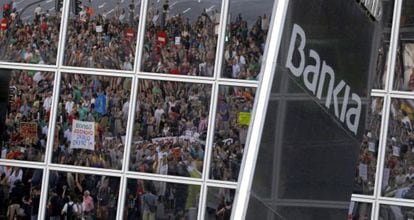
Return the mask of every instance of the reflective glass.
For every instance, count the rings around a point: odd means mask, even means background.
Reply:
[[[379,219],[387,220],[392,219],[400,219],[409,220],[414,219],[414,208],[412,207],[401,206],[381,205],[380,208],[379,215]]]
[[[222,76],[226,78],[241,79],[257,80],[259,76],[263,55],[266,45],[266,41],[270,23],[274,0],[254,0],[250,1],[238,0],[230,0],[229,12],[225,38],[223,68]]]
[[[363,140],[361,144],[357,164],[354,182],[354,194],[359,194],[372,195],[374,191],[376,174],[376,170],[378,154],[381,122],[383,110],[383,98],[377,97],[373,97],[371,103],[371,108],[368,109],[368,114],[366,130]]]
[[[86,174],[67,172],[50,171],[46,210],[46,219],[54,220],[67,219],[84,219],[111,220],[116,219],[120,180],[118,177],[113,177],[90,174]]]
[[[39,211],[41,188],[43,174],[43,170],[39,169],[33,169],[5,166],[0,166],[0,219],[37,219]]]
[[[348,212],[348,220],[367,220],[371,219],[372,208],[372,204],[368,203],[357,202],[351,201],[350,206]]]
[[[63,0],[49,1],[39,1],[31,0],[19,1],[1,0],[0,42],[0,60],[36,64],[56,64],[57,51],[59,39],[59,35],[61,19],[61,9],[63,3],[57,5],[57,2],[63,2]]]
[[[411,186],[414,179],[414,139],[412,135],[413,129],[412,125],[414,118],[414,104],[413,100],[405,99],[392,99],[390,109],[391,107],[388,128],[387,143],[385,153],[384,169],[382,183],[382,190],[383,196],[390,197],[410,199],[414,199],[414,188]]]
[[[31,161],[44,161],[44,157],[46,149],[46,144],[48,136],[49,118],[51,113],[54,73],[38,71],[16,70],[0,70],[1,75],[0,80],[0,98],[0,132],[1,144],[2,148],[1,155],[1,159],[11,159]]]
[[[124,216],[124,220],[149,219],[155,219],[159,220],[164,219],[182,219],[195,220],[197,219],[200,193],[200,186],[194,185],[181,184],[146,180],[128,179],[125,199]]]
[[[167,0],[160,1],[150,0],[147,13],[142,63],[141,69],[146,72],[151,72],[173,74],[199,76],[213,76],[217,43],[217,39],[219,31],[221,0],[197,1],[180,1],[170,2]]]
[[[211,158],[210,178],[218,180],[237,181],[244,152],[244,148],[246,143],[248,129],[251,119],[251,113],[253,108],[256,89],[254,88],[227,86],[220,86],[219,89],[218,102],[216,114],[215,130],[214,141]]]
[[[67,31],[65,51],[64,64],[69,66],[110,69],[133,70],[136,45],[136,38],[139,20],[140,4],[141,0],[115,1],[78,1],[72,0],[70,6],[70,13]]]
[[[107,76],[88,75],[64,73],[61,80],[60,99],[58,104],[57,121],[55,133],[56,138],[53,150],[52,162],[55,163],[91,167],[113,169],[121,169],[122,165],[129,105],[130,97],[131,78]]]
[[[137,99],[132,147],[130,157],[130,170],[142,172],[156,173],[166,175],[174,175],[200,178],[203,171],[203,165],[209,114],[211,91],[211,84],[189,83],[153,80],[140,80],[138,88],[139,93]]]
[[[231,215],[234,198],[235,194],[235,190],[233,189],[223,188],[209,187],[208,190],[206,208],[205,220],[228,219],[230,219]]]

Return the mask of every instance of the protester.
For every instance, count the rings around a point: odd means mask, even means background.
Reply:
[[[200,186],[153,181],[128,179],[125,199],[124,220],[141,219],[145,220],[166,219],[184,219],[193,220],[197,219],[197,213],[200,195]]]
[[[133,70],[136,44],[136,37],[139,20],[139,16],[128,9],[129,17],[134,19],[125,19],[127,12],[119,6],[115,8],[113,13],[95,14],[93,9],[87,5],[83,5],[83,9],[76,15],[70,17],[68,25],[68,32],[65,50],[65,56],[64,63],[69,66],[110,69]]]
[[[9,92],[8,103],[4,103],[6,114],[3,123],[5,126],[5,132],[0,135],[3,141],[1,143],[2,148],[1,155],[1,159],[11,159],[33,161],[43,161],[48,134],[49,120],[51,111],[53,84],[54,78],[54,73],[36,71],[12,70],[9,80]]]
[[[61,20],[61,15],[60,11],[55,12],[51,12],[44,10],[39,6],[36,7],[32,15],[27,18],[23,19],[21,13],[24,8],[18,8],[15,4],[7,3],[2,6],[9,5],[8,10],[3,14],[2,23],[4,20],[4,25],[0,29],[0,60],[36,64],[56,64],[56,60],[59,37],[60,24]]]
[[[79,219],[90,220],[94,219],[99,220],[105,220],[116,219],[118,197],[119,191],[119,178],[113,177],[76,173],[71,173],[51,171],[49,179],[49,189],[48,202],[46,212],[46,219],[53,220]]]
[[[131,84],[132,78],[127,78],[91,75],[71,74],[63,74],[60,92],[60,99],[58,105],[57,123],[55,131],[55,143],[53,149],[53,155],[52,162],[55,163],[101,168],[114,169],[121,169],[125,142],[127,119],[129,104]],[[90,135],[85,137],[91,139],[90,142],[83,142],[79,143],[85,135],[76,136],[77,133],[73,133],[78,127],[73,128],[74,124],[81,126],[88,124],[90,125],[89,129]]]
[[[203,164],[211,94],[211,85],[207,84],[193,83],[186,83],[166,81],[139,80],[139,90],[135,118],[134,133],[130,158],[130,170],[134,171],[156,173],[166,175],[175,175],[201,178],[201,173],[203,170]]]
[[[0,219],[37,219],[39,210],[40,198],[40,193],[42,181],[42,170],[38,169],[32,169],[16,167],[0,166]]]

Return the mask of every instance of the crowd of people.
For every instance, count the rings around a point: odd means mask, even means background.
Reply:
[[[356,173],[354,181],[354,192],[352,193],[359,194],[372,195],[375,187],[376,172],[378,153],[379,146],[380,130],[382,118],[383,106],[383,98],[373,97],[371,104],[371,108],[369,109],[368,120],[366,124],[366,131],[363,138],[360,148],[359,155],[357,161]]]
[[[149,220],[162,219],[193,220],[197,219],[197,215],[200,195],[200,186],[153,181],[143,180],[129,179],[127,183],[127,187],[125,199],[124,218],[126,220]]]
[[[63,74],[60,92],[60,97],[58,105],[58,110],[52,161],[54,163],[101,168],[114,169],[122,169],[122,165],[125,142],[126,129],[130,102],[130,95],[132,79],[128,78],[91,75],[73,74]],[[93,142],[83,147],[74,147],[72,140],[75,136],[73,133],[73,124],[76,122],[88,122],[93,123],[94,128],[91,129]]]
[[[41,188],[43,171],[39,169],[32,169],[16,167],[0,166],[0,219],[3,220],[26,219],[37,219],[39,211]]]
[[[65,52],[65,65],[72,66],[94,68],[116,69],[132,71],[134,63],[137,29],[139,21],[139,16],[135,14],[135,10],[133,11],[120,7],[119,2],[114,9],[114,12],[110,14],[106,11],[100,14],[95,14],[94,9],[85,4],[79,14],[73,15],[69,20],[67,32],[67,38]]]
[[[137,101],[131,153],[130,154],[130,170],[134,171],[155,173],[169,175],[190,176],[196,178],[201,178],[201,173],[203,170],[203,165],[210,104],[211,92],[212,87],[208,84],[176,82],[151,80],[140,80]]]
[[[148,8],[144,41],[142,69],[146,72],[164,73],[173,74],[199,76],[213,76],[214,72],[214,66],[218,32],[218,28],[220,21],[220,13],[216,10],[209,12],[205,9],[198,12],[199,16],[193,19],[180,14],[174,15],[171,11],[167,16],[155,8],[154,2]],[[201,10],[195,8],[191,10]]]
[[[212,179],[230,181],[237,181],[243,157],[244,149],[246,142],[247,134],[250,122],[251,112],[253,108],[255,93],[255,88],[224,86],[219,87],[219,93],[215,126],[214,143],[211,158],[210,178]]]
[[[235,193],[235,189],[221,188],[209,187],[208,189],[206,209],[205,219],[208,220],[230,220]]]
[[[4,98],[0,110],[4,116],[1,124],[3,129],[0,135],[1,139],[1,159],[12,159],[32,161],[44,161],[44,155],[46,148],[46,144],[48,136],[48,126],[51,109],[54,75],[53,73],[37,71],[13,70],[10,74],[2,76],[2,83],[6,83],[5,88],[8,84],[8,102],[4,103]]]
[[[44,10],[40,5],[30,7],[26,10],[33,10],[33,14],[27,18],[23,19],[20,13],[24,13],[23,8],[17,8],[16,1],[10,1],[3,4],[3,16],[1,20],[0,35],[0,59],[6,61],[21,62],[35,64],[56,64],[57,51],[59,39],[59,34],[61,18],[61,14],[59,10],[53,11]]]
[[[226,30],[226,37],[224,53],[223,74],[222,72],[223,77],[237,79],[258,80],[259,75],[269,27],[270,18],[265,13],[263,16],[259,16],[254,24],[248,24],[247,20],[242,17],[240,13],[235,20],[231,21]]]
[[[414,199],[414,136],[412,124],[414,119],[414,104],[413,100],[405,99],[392,99],[388,129],[387,143],[385,155],[382,191],[383,195],[387,197],[403,198],[408,199]]]
[[[75,220],[79,219],[84,220],[111,220],[116,219],[120,180],[119,178],[115,177],[102,176],[89,174],[73,173],[51,171],[49,178],[49,185],[46,210],[46,219],[51,220]]]

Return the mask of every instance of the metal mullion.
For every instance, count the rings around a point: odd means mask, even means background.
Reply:
[[[137,74],[141,68],[142,56],[144,41],[146,20],[149,0],[139,0],[141,1],[140,14],[140,18],[138,28],[137,39],[136,37],[137,42],[135,54],[134,69],[134,74]]]
[[[390,44],[388,55],[387,66],[388,66],[387,71],[385,90],[388,92],[393,90],[393,86],[395,74],[395,69],[398,44],[400,19],[401,15],[402,7],[402,1],[404,0],[395,0],[394,6],[393,17],[391,33]]]
[[[257,88],[258,86],[257,84],[253,84],[242,82],[236,81],[238,82],[224,81],[219,80],[217,83],[218,84],[221,86],[225,86],[242,87],[253,88]]]
[[[230,182],[214,181],[208,180],[205,184],[209,186],[210,187],[215,187],[226,188],[237,189],[237,182]]]
[[[123,216],[125,204],[125,197],[127,182],[125,175],[122,175],[120,178],[120,182],[118,192],[118,197],[116,219],[120,220],[123,219]]]
[[[132,78],[133,75],[128,73],[122,72],[115,72],[101,71],[97,71],[85,68],[79,69],[81,68],[60,68],[60,71],[66,74],[68,73],[71,74],[77,74],[90,75],[101,76],[120,77],[127,77]]]
[[[352,200],[353,201],[355,202],[368,203],[372,204],[373,202],[374,201],[370,198],[359,198],[353,197]]]
[[[386,147],[387,141],[388,127],[390,112],[391,104],[391,97],[387,96],[384,99],[382,119],[378,152],[377,165],[377,169],[374,192],[374,198],[375,203],[378,203],[378,200],[381,196],[383,183],[382,182],[384,169],[385,159]],[[378,218],[377,217],[376,215],[374,219]]]
[[[179,75],[163,73],[159,73],[143,72],[139,71],[138,74],[140,77],[141,78],[148,78],[146,77],[158,78],[162,79],[163,78],[168,78],[172,79],[183,80],[188,79],[186,80],[204,81],[208,81],[212,82],[215,80],[211,77],[199,76],[183,75]]]
[[[44,163],[30,161],[16,160],[2,160],[4,159],[0,160],[0,166],[8,166],[24,168],[35,169],[42,169],[45,167]]]
[[[372,203],[374,199],[375,201],[375,199],[374,195],[370,195],[356,194],[352,194],[352,199],[351,197],[352,202],[354,200],[370,200]]]
[[[377,220],[379,219],[379,215],[380,205],[378,201],[374,201],[373,206],[372,204],[373,209],[372,207],[372,213],[371,220]]]
[[[410,99],[414,98],[413,93],[413,92],[397,91],[392,91],[387,94],[394,98],[399,98]]]
[[[280,46],[287,8],[290,0],[279,0],[273,7],[273,12],[274,16],[271,21],[271,34],[267,37],[271,38],[268,45],[269,51],[263,56],[266,57],[261,71],[262,75],[259,89],[256,93],[256,96],[261,98],[256,100],[255,106],[252,114],[255,115],[255,120],[250,126],[250,130],[248,133],[247,144],[246,148],[247,148],[241,168],[244,172],[238,183],[238,190],[236,190],[236,195],[234,207],[232,211],[232,219],[242,219],[246,217],[250,192],[253,180],[255,166],[259,149],[259,145],[265,117],[264,113],[267,108],[268,102],[264,98],[269,96],[271,91],[271,84],[273,77],[279,50]]]
[[[9,69],[13,70],[17,69],[24,70],[36,70],[48,72],[52,72],[56,71],[56,67],[55,66],[51,66],[36,64],[37,65],[33,64],[17,63],[0,62],[0,68],[5,69]]]
[[[52,163],[48,165],[49,168],[55,170],[69,172],[88,173],[97,174],[107,176],[119,176],[122,174],[122,170],[116,170],[97,168],[81,166],[77,166],[66,164],[52,164]]]
[[[215,80],[219,79],[221,78],[222,70],[223,57],[224,49],[225,41],[224,43],[227,26],[227,21],[229,9],[230,1],[232,0],[222,0],[222,2],[220,16],[219,32],[218,35],[216,51],[215,60],[214,74],[213,75]]]
[[[132,71],[124,70],[113,69],[95,68],[79,67],[73,66],[61,66],[60,69],[64,72],[81,72],[85,71],[92,72],[98,72],[104,74],[125,74],[132,75],[133,72]]]
[[[218,79],[219,82],[228,83],[240,83],[248,85],[257,87],[259,85],[259,81],[251,80],[234,79],[222,78]]]
[[[63,64],[65,47],[66,43],[67,30],[68,22],[70,14],[70,4],[69,4],[71,0],[64,0],[61,13],[61,22],[60,29],[59,44],[57,53],[56,66],[58,68],[60,68]],[[61,10],[59,9],[55,9],[57,13],[57,10]]]
[[[377,201],[381,205],[399,206],[410,207],[414,207],[414,200],[405,199],[395,198],[383,198]]]
[[[179,176],[167,175],[152,173],[148,173],[133,171],[126,171],[125,173],[126,175],[135,176],[138,178],[153,178],[159,180],[163,180],[163,181],[171,179],[171,180],[178,181],[187,181],[201,183],[203,182],[202,178],[197,178],[185,177]]]
[[[371,92],[371,96],[382,97],[383,97],[388,94],[384,91],[376,91],[372,90]]]
[[[49,171],[48,167],[45,167],[43,170],[42,182],[41,189],[39,207],[38,216],[38,220],[45,219],[46,219],[46,212],[48,196],[49,177]]]
[[[192,79],[187,77],[181,77],[183,76],[177,77],[170,75],[160,75],[162,76],[150,74],[147,74],[143,75],[138,75],[139,80],[156,80],[165,81],[172,82],[170,81],[177,82],[194,83],[212,84],[211,85],[215,82],[211,80],[207,80],[200,78],[196,78]]]
[[[124,176],[129,179],[136,179],[150,181],[154,181],[171,183],[193,185],[203,186],[203,181],[194,179],[188,179],[171,178],[171,176],[156,176],[158,177],[147,175],[142,175],[130,173],[128,173],[124,175]]]
[[[208,195],[208,187],[204,182],[201,187],[201,194],[199,202],[198,216],[198,220],[203,220],[206,212],[207,199]]]

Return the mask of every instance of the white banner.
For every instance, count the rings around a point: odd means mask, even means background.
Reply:
[[[95,123],[93,122],[87,122],[75,120],[73,120],[72,131],[70,148],[75,149],[81,149],[94,150],[95,142]]]

